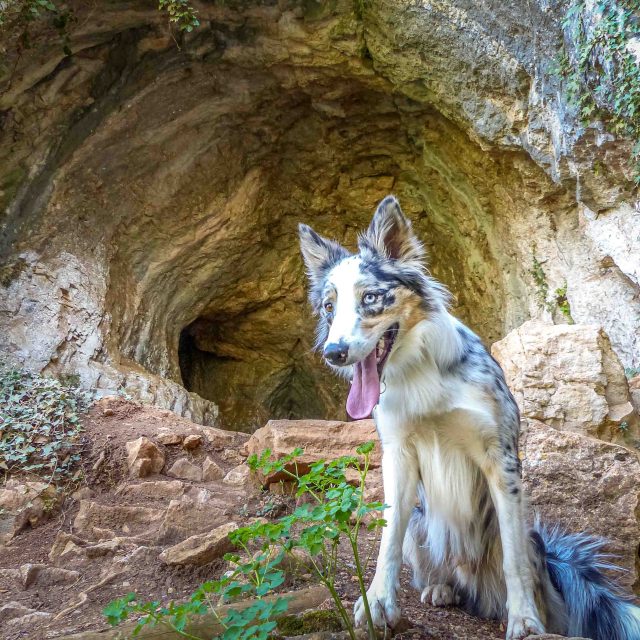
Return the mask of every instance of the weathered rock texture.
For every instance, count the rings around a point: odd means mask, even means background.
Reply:
[[[604,133],[599,125],[583,128],[563,101],[558,80],[551,72],[562,43],[560,23],[567,4],[408,0],[284,2],[197,3],[202,25],[177,47],[155,5],[135,1],[100,4],[98,11],[72,0],[79,19],[71,27],[68,58],[51,27],[35,27],[32,48],[19,57],[9,37],[0,84],[0,190],[2,263],[0,267],[0,350],[32,369],[80,374],[84,382],[110,393],[119,389],[210,424],[220,406],[222,424],[252,430],[268,417],[336,417],[342,409],[342,390],[311,354],[312,334],[294,228],[300,220],[351,245],[380,197],[395,191],[430,250],[433,270],[456,294],[455,310],[490,342],[532,317],[558,316],[553,291],[564,286],[574,320],[604,326],[625,366],[639,365],[640,253],[634,249],[640,223],[626,162],[630,145]],[[534,253],[542,266],[548,300],[540,301],[541,279],[532,275]]]
[[[620,583],[637,590],[640,585],[640,463],[635,452],[626,448],[575,433],[561,432],[536,421],[531,421],[521,440],[524,483],[533,509],[545,524],[561,526],[571,532],[584,532],[599,536],[609,542],[607,550],[618,556],[617,563],[629,571],[616,576]]]
[[[365,442],[372,441],[377,443],[370,456],[370,465],[373,470],[381,466],[381,449],[373,420],[363,420],[351,422],[312,420],[271,420],[263,427],[257,430],[246,443],[247,453],[259,455],[268,448],[273,457],[278,459],[290,454],[295,448],[301,448],[304,452],[288,467],[289,471],[295,471],[296,467],[299,473],[305,473],[311,465],[321,460],[330,460],[338,457],[356,455],[356,449]],[[277,481],[291,479],[284,474],[273,474],[260,479],[265,486]]]
[[[570,431],[606,440],[638,446],[638,415],[631,401],[629,386],[624,370],[607,337],[599,327],[591,325],[551,325],[529,320],[492,346],[492,353],[502,366],[509,386],[516,398],[523,418],[538,420],[556,429]]]

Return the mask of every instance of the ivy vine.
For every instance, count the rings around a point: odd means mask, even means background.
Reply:
[[[628,136],[633,140],[632,159],[636,184],[640,186],[640,0],[599,0],[595,1],[573,0],[562,22],[565,35],[565,51],[560,63],[560,72],[565,78],[569,102],[577,106],[581,118],[587,122],[595,117],[601,118],[615,135]]]

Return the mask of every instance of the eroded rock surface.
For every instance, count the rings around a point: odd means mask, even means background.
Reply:
[[[640,572],[638,551],[640,540],[640,463],[636,453],[626,448],[575,433],[562,432],[536,421],[531,421],[521,441],[521,447],[524,482],[533,509],[545,524],[560,526],[571,532],[586,532],[608,540],[608,550],[618,557],[617,562],[628,571],[615,576],[624,586],[638,588]]]
[[[312,354],[312,321],[306,309],[303,272],[297,249],[296,226],[301,220],[351,246],[381,197],[395,191],[430,251],[433,272],[455,292],[455,311],[490,343],[531,317],[563,320],[554,291],[564,289],[575,322],[603,325],[625,366],[639,366],[640,256],[634,247],[640,221],[627,162],[629,144],[606,133],[598,122],[584,128],[563,98],[559,79],[552,72],[561,49],[564,4],[448,1],[438,3],[379,0],[363,3],[340,0],[332,3],[197,3],[202,26],[176,46],[163,18],[152,5],[107,3],[98,12],[72,0],[78,20],[70,25],[69,58],[50,27],[34,28],[31,48],[19,56],[9,41],[1,88],[0,195],[3,258],[0,267],[0,350],[27,367],[48,372],[79,374],[85,384],[110,394],[120,390],[201,422],[222,424],[251,431],[271,417],[342,417],[344,390]]]
[[[592,325],[553,325],[529,321],[508,334],[505,338],[492,346],[492,353],[503,367],[508,385],[516,397],[523,418],[538,420],[556,429],[569,431],[633,446],[638,444],[638,415],[633,405],[628,383],[622,366],[603,329]]]

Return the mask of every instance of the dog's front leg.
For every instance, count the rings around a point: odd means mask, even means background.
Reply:
[[[375,575],[366,595],[374,624],[379,627],[389,626],[393,628],[400,618],[400,610],[396,603],[396,598],[402,561],[402,550],[404,537],[411,511],[415,504],[418,478],[418,463],[415,453],[399,444],[384,445],[382,467],[385,504],[389,505],[384,513],[387,523],[382,534]],[[357,602],[354,609],[356,626],[364,626],[367,621],[364,603],[362,597]]]
[[[534,584],[528,551],[528,543],[522,499],[522,491],[520,477],[511,469],[502,469],[497,465],[486,475],[498,518],[503,554],[503,567],[507,591],[508,624],[506,636],[507,640],[519,640],[531,634],[543,634],[545,630],[540,620],[534,597]]]

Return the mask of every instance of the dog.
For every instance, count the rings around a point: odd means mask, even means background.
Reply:
[[[367,231],[359,236],[355,254],[303,224],[299,226],[300,245],[310,284],[309,298],[318,320],[317,343],[329,367],[352,381],[345,408],[352,419],[363,419],[373,414],[383,449],[382,466],[387,525],[383,530],[375,574],[366,595],[374,625],[394,627],[401,617],[396,595],[403,561],[412,567],[414,584],[424,601],[437,606],[458,604],[477,616],[507,620],[506,640],[550,632],[603,640],[640,640],[640,610],[604,572],[613,568],[600,540],[584,534],[570,534],[537,522],[528,530],[518,447],[520,415],[501,368],[472,331],[448,312],[450,295],[445,287],[430,276],[425,263],[425,251],[394,195],[381,200]],[[358,626],[367,620],[362,597],[353,610]]]

